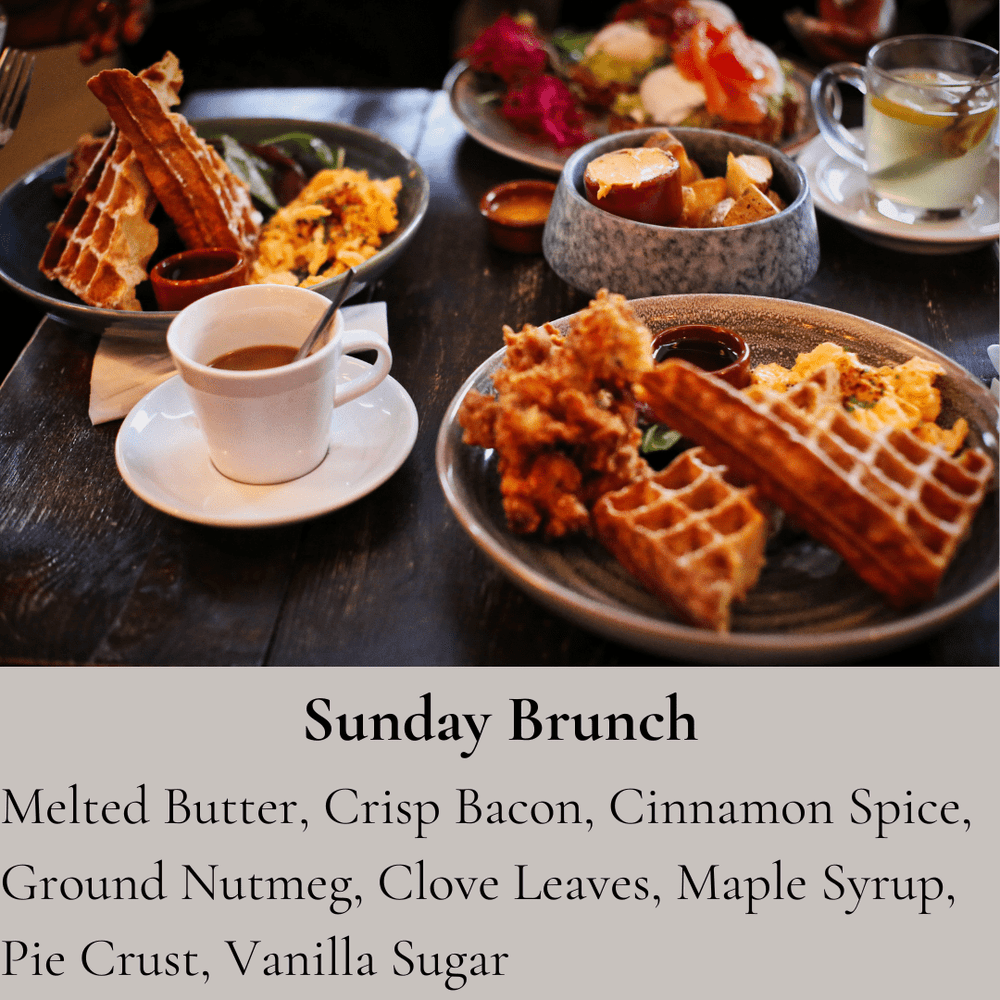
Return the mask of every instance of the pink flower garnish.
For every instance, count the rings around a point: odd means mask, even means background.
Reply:
[[[528,77],[536,76],[544,71],[548,58],[543,42],[528,25],[517,22],[507,14],[503,14],[495,23],[481,33],[478,38],[459,53],[475,70],[495,74],[509,84]]]
[[[582,116],[571,92],[561,80],[553,76],[545,74],[525,81],[520,87],[509,89],[499,110],[515,127],[529,133],[549,137],[559,149],[582,145],[591,139],[582,128]]]

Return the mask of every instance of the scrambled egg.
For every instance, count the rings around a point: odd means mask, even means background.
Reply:
[[[320,170],[292,202],[278,210],[262,228],[250,277],[251,283],[271,282],[308,287],[340,274],[372,257],[381,246],[381,237],[396,230],[398,224],[396,198],[402,186],[401,178],[395,177],[384,180],[370,180],[366,171],[344,168]]]
[[[936,423],[941,407],[940,393],[934,386],[935,378],[945,370],[935,363],[915,357],[900,365],[875,368],[861,363],[856,355],[833,343],[825,342],[807,353],[798,355],[794,366],[789,370],[775,363],[759,366],[752,371],[751,384],[782,392],[809,377],[827,364],[834,363],[841,374],[842,401],[846,410],[868,431],[873,432],[886,425],[910,429],[922,440],[942,447],[951,455],[961,447],[968,431],[968,423],[960,417],[949,431]]]

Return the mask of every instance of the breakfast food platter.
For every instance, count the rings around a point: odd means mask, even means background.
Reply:
[[[162,338],[175,313],[156,310],[150,290],[143,301],[144,289],[139,288],[143,311],[124,310],[90,307],[37,269],[49,236],[48,226],[59,217],[64,203],[53,194],[52,185],[63,178],[69,154],[60,154],[35,167],[0,195],[0,228],[9,236],[0,246],[0,279],[48,312],[82,329],[125,333],[130,336]],[[401,149],[371,131],[347,124],[272,118],[221,118],[191,121],[202,139],[224,134],[243,142],[259,142],[293,130],[313,134],[333,148],[345,149],[345,166],[367,170],[372,178],[401,177],[402,187],[397,198],[398,228],[384,239],[382,249],[356,267],[355,293],[380,277],[394,262],[420,226],[429,204],[429,182],[417,162]],[[329,297],[341,287],[339,277],[312,288]]]
[[[558,175],[575,149],[557,149],[554,145],[537,141],[518,131],[498,113],[495,103],[490,100],[490,84],[464,61],[458,61],[449,72],[443,86],[448,95],[453,111],[471,137],[489,149],[546,173]],[[795,132],[777,145],[785,152],[793,155],[817,134],[817,127],[810,103],[806,100],[803,104],[801,125]],[[807,95],[812,81],[812,75],[796,66],[792,71],[793,82]],[[596,116],[588,123],[594,139],[608,134],[608,116]]]
[[[727,663],[788,663],[833,662],[877,655],[919,639],[978,602],[997,585],[998,507],[996,488],[990,489],[973,523],[970,539],[959,549],[932,601],[895,611],[855,576],[836,554],[807,535],[786,528],[770,542],[761,579],[734,613],[730,632],[712,632],[683,624],[639,585],[597,542],[584,538],[549,541],[510,532],[499,495],[495,454],[463,444],[458,412],[469,391],[491,392],[493,374],[504,361],[504,350],[486,360],[461,387],[444,418],[437,442],[437,472],[450,505],[474,543],[515,583],[553,611],[611,639],[680,661]],[[750,342],[753,365],[776,363],[789,366],[823,340],[846,345],[868,364],[898,364],[914,356],[937,363],[945,370],[937,383],[942,395],[941,423],[947,426],[961,416],[970,426],[968,445],[981,448],[997,463],[996,404],[984,387],[956,363],[907,335],[841,312],[797,302],[748,296],[686,295],[634,300],[632,307],[653,333],[670,326],[688,323],[717,324],[740,332]],[[569,317],[555,322],[564,329]]]

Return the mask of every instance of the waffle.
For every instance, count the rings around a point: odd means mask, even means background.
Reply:
[[[213,148],[199,138],[183,116],[164,107],[146,81],[124,69],[110,69],[98,73],[87,82],[90,89],[105,105],[116,126],[132,146],[153,191],[174,223],[181,239],[188,248],[223,247],[243,252],[252,252],[259,231],[260,215],[253,207],[247,186],[233,174]]]
[[[70,200],[52,232],[39,267],[48,278],[58,281],[88,304],[96,307],[129,310],[141,310],[134,288],[147,277],[146,266],[158,243],[158,231],[148,220],[157,201],[127,141],[121,141],[114,130]]]
[[[600,498],[591,512],[595,533],[607,549],[651,592],[690,624],[719,631],[728,631],[732,601],[741,600],[756,581],[764,563],[763,552],[767,537],[767,520],[752,502],[752,490],[738,487],[728,481],[727,470],[703,448],[687,449],[662,471]]]
[[[971,447],[954,459],[942,449],[919,440],[912,432],[887,426],[873,433],[861,428],[839,404],[839,372],[830,364],[784,394],[757,388],[743,393],[683,362],[670,361],[644,376],[637,393],[660,420],[713,451],[741,481],[753,483],[764,497],[781,506],[792,519],[841,556],[857,574],[895,606],[903,607],[932,598],[952,556],[966,535],[992,477],[993,463],[983,451]]]
[[[147,278],[146,268],[158,242],[158,231],[149,221],[157,202],[151,186],[128,140],[114,127],[75,188],[59,220],[55,224],[39,265],[43,275],[59,282],[91,306],[136,311],[142,308],[135,294],[136,286]],[[178,103],[182,77],[176,58],[169,53],[160,62],[139,74],[159,104],[164,107]]]

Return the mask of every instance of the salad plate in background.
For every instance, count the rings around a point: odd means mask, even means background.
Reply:
[[[493,151],[551,175],[558,175],[576,147],[558,149],[554,143],[547,143],[518,131],[500,114],[496,101],[491,98],[495,88],[463,60],[453,66],[444,83],[454,113],[470,137]],[[793,155],[816,136],[818,131],[809,102],[804,106],[801,127],[776,145],[784,151]],[[608,115],[594,115],[589,118],[588,125],[593,139],[610,133]],[[793,79],[808,93],[813,75],[797,67],[793,71]]]
[[[812,75],[776,55],[768,46],[746,34],[732,9],[714,0],[689,0],[673,5],[667,13],[653,4],[626,3],[612,13],[612,20],[594,32],[560,28],[546,36],[532,21],[502,15],[465,48],[443,83],[453,110],[471,137],[495,151],[549,173],[558,173],[573,150],[605,134],[637,127],[680,125],[734,131],[795,152],[817,132],[809,96]]]

